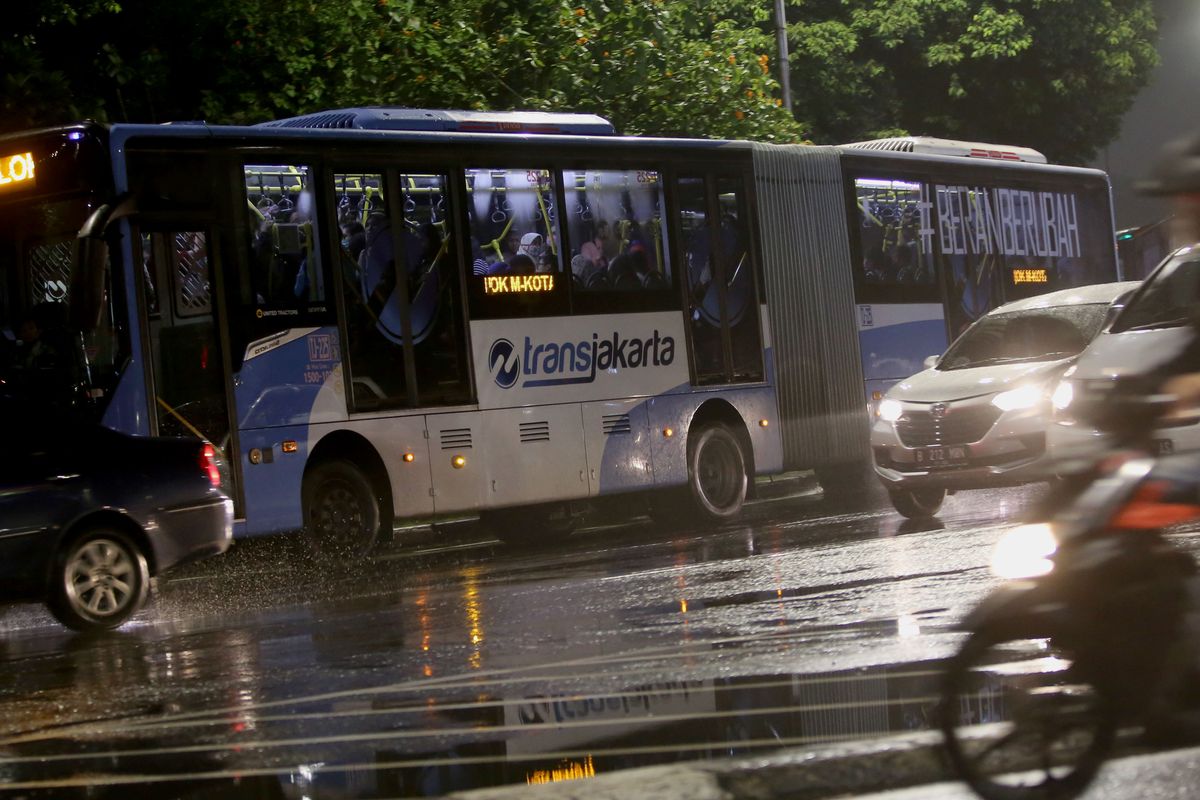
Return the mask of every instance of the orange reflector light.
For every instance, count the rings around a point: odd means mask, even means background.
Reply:
[[[298,451],[298,446],[296,441],[292,440],[286,440],[282,442],[281,447],[282,452],[287,453],[294,453]]]
[[[769,421],[766,419],[760,419],[758,423],[760,427],[765,428],[769,426]]]
[[[663,435],[665,438],[669,438],[673,437],[674,433],[673,429],[669,427],[663,429]]]
[[[466,459],[460,455],[456,455],[452,458],[451,463],[453,468],[458,469],[465,467]]]
[[[412,452],[408,452],[403,454],[403,461],[406,463],[410,463],[414,462],[415,458],[415,454],[411,453]]]
[[[876,402],[880,401],[883,397],[883,393],[877,390],[872,392],[872,400]]]

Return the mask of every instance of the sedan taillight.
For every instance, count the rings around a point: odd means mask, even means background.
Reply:
[[[200,459],[200,464],[206,475],[209,481],[214,488],[220,488],[221,483],[221,479],[218,466],[216,450],[211,443],[204,443],[202,447]]]

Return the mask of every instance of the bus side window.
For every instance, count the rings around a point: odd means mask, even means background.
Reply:
[[[473,315],[479,317],[518,317],[565,312],[566,287],[565,258],[560,233],[554,172],[542,169],[504,169],[470,168],[465,173],[468,202],[470,285]]]
[[[868,178],[857,178],[854,183],[859,214],[858,234],[862,253],[859,278],[867,284],[884,285],[914,285],[933,286],[935,280],[934,257],[929,219],[928,187],[910,181]]]
[[[250,280],[251,297],[243,298],[247,305],[256,308],[258,316],[272,316],[286,310],[306,310],[317,304],[321,311],[326,297],[324,273],[320,262],[319,227],[315,223],[315,203],[311,188],[310,170],[307,166],[284,165],[246,165],[244,169],[246,212],[249,218]]]
[[[572,285],[574,293],[639,292],[670,290],[672,283],[663,212],[663,192],[661,174],[652,170],[567,170],[562,173],[568,200],[567,221]],[[626,296],[611,298],[614,304],[628,303]]]
[[[404,264],[398,262],[384,175],[378,172],[335,173],[333,190],[338,194],[338,219],[342,236],[336,273],[342,283],[347,337],[343,352],[348,367],[351,408],[357,410],[406,405],[410,400],[404,349],[404,313],[407,309],[407,285],[399,279]]]

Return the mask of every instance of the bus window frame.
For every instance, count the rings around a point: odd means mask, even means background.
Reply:
[[[657,173],[660,181],[665,252],[664,267],[671,269],[670,285],[664,289],[634,291],[612,290],[580,290],[575,287],[569,260],[565,268],[570,286],[571,316],[606,315],[621,313],[670,312],[683,310],[678,271],[674,262],[675,244],[672,240],[671,164],[661,158],[657,159],[657,169],[647,169],[647,162],[656,163],[655,153],[648,158],[607,158],[601,153],[598,157],[574,157],[562,160],[557,169],[560,193],[560,208],[567,208],[565,172],[569,170],[617,172],[644,171]],[[564,245],[568,253],[574,252],[576,243],[571,238],[569,225],[560,223],[563,230]]]
[[[876,170],[871,163],[854,166],[844,161],[843,169],[847,219],[847,232],[851,256],[851,268],[856,304],[924,304],[937,303],[945,309],[948,303],[940,244],[934,235],[932,256],[935,273],[933,282],[926,284],[868,282],[864,276],[864,255],[861,231],[861,212],[858,205],[856,180],[870,177],[883,180],[908,181],[924,185],[929,183],[930,173],[895,167],[889,163]]]
[[[460,195],[455,182],[465,183],[463,170],[447,160],[422,162],[407,155],[403,158],[389,157],[374,151],[364,151],[361,155],[344,151],[325,159],[322,176],[329,190],[316,199],[317,208],[322,210],[326,220],[323,226],[329,249],[335,253],[331,262],[333,286],[332,298],[341,348],[341,362],[346,386],[353,382],[353,368],[348,355],[349,335],[345,288],[340,272],[341,238],[334,198],[336,191],[335,174],[380,174],[385,188],[385,196],[402,197],[400,177],[407,174],[440,176],[446,179],[447,202],[451,205],[451,212],[446,218],[450,223],[447,237],[460,287],[465,283],[465,258],[461,232],[465,220],[454,212],[454,204],[463,202],[465,188]],[[404,294],[403,345],[406,399],[404,403],[393,403],[367,408],[356,408],[351,391],[346,392],[347,411],[352,414],[378,414],[383,412],[423,408],[421,390],[416,372],[416,346],[413,341],[409,308],[410,297]],[[463,339],[467,362],[468,405],[477,402],[472,363],[470,325],[467,291],[461,291],[459,297]],[[402,204],[386,201],[393,238],[393,247],[401,269],[408,272],[407,252],[395,233],[404,229]]]
[[[552,274],[556,276],[556,284],[550,292],[525,295],[487,295],[471,269],[464,271],[465,287],[464,295],[468,309],[467,321],[563,317],[572,315],[571,276],[570,264],[566,254],[569,248],[567,235],[561,216],[556,216],[557,240],[559,251],[559,271]],[[510,166],[521,162],[521,156],[505,152],[490,166],[481,165],[475,157],[462,161],[454,179],[460,182],[463,201],[458,214],[463,235],[459,239],[464,261],[473,260],[474,254],[470,245],[473,234],[468,206],[473,202],[467,192],[466,175],[472,170],[507,171],[522,171],[543,170],[549,173],[555,184],[553,196],[560,212],[564,208],[565,196],[562,185],[561,165],[543,156],[531,159],[523,166]],[[511,305],[512,297],[522,297],[518,305]]]
[[[244,211],[246,202],[245,167],[254,165],[303,167],[308,169],[308,190],[313,193],[315,214],[320,215],[321,206],[317,199],[325,190],[324,171],[326,163],[331,160],[332,153],[323,155],[313,151],[274,147],[254,148],[232,147],[227,150],[216,149],[217,158],[227,157],[230,161],[223,171],[232,176],[232,188],[236,190],[236,200],[232,207],[230,234],[236,244],[237,255],[234,264],[238,271],[236,285],[231,285],[233,305],[244,318],[246,344],[285,329],[304,327],[331,327],[336,324],[337,314],[329,289],[333,276],[330,260],[332,251],[325,224],[318,218],[312,228],[320,233],[315,251],[320,259],[325,291],[322,310],[298,309],[295,315],[276,315],[265,313],[261,316],[256,312],[275,310],[282,307],[268,302],[261,304],[247,300],[246,289],[252,299],[255,291],[250,251],[252,232],[249,228]]]
[[[689,331],[685,337],[689,366],[690,387],[711,389],[720,387],[762,385],[768,381],[768,360],[763,324],[765,298],[756,188],[753,175],[740,164],[714,161],[681,161],[672,165],[663,178],[668,181],[666,200],[670,215],[668,233],[672,243],[673,272],[678,276],[675,284],[676,300],[685,330]],[[747,217],[745,221],[747,244],[752,260],[753,297],[756,303],[755,314],[758,326],[760,379],[748,381],[734,381],[732,332],[727,320],[725,293],[721,294],[720,302],[722,318],[721,332],[724,379],[721,383],[712,382],[700,383],[696,372],[690,323],[686,316],[689,305],[686,266],[682,261],[682,232],[677,191],[679,179],[697,177],[703,179],[710,253],[716,254],[712,219],[719,218],[720,203],[718,180],[731,179],[739,181],[742,201]],[[724,277],[723,262],[719,270]]]

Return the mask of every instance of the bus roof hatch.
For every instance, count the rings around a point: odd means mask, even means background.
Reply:
[[[1048,161],[1043,154],[1031,148],[944,139],[932,137],[909,136],[881,139],[847,144],[842,146],[849,148],[883,151],[904,152],[918,154],[969,157],[1044,164]]]
[[[613,135],[617,132],[609,121],[599,116],[590,114],[521,111],[505,112],[421,109],[398,107],[374,106],[326,111],[259,124],[264,127],[385,130],[406,131],[589,135]]]

